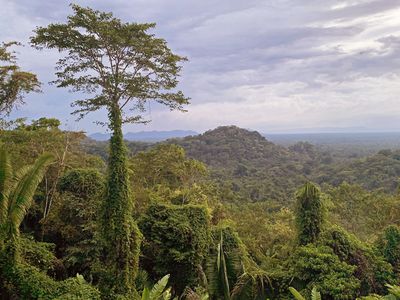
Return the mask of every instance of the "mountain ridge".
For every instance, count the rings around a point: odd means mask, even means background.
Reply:
[[[150,131],[129,132],[124,134],[124,138],[129,141],[140,141],[153,142],[157,142],[165,140],[172,138],[182,138],[188,136],[197,135],[198,133],[194,131],[190,130],[179,130],[161,131],[154,130]],[[110,133],[104,133],[97,132],[87,136],[97,141],[105,141],[110,139]]]

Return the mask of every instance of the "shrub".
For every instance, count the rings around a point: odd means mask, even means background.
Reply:
[[[380,252],[384,257],[393,267],[398,274],[400,270],[400,227],[396,226],[388,226],[384,231],[377,241],[377,247]]]
[[[44,272],[53,272],[60,263],[60,262],[54,254],[55,245],[51,243],[40,242],[36,241],[30,236],[21,236],[20,242],[21,256],[25,262],[31,265],[36,267]]]
[[[299,289],[306,289],[311,291],[314,286],[322,293],[322,298],[326,297],[329,299],[355,299],[358,294],[360,286],[360,281],[354,275],[356,267],[341,261],[338,256],[334,253],[332,249],[326,246],[317,246],[313,244],[298,247],[295,251],[290,260],[290,267],[292,270],[294,278],[292,285]]]
[[[75,278],[70,278],[64,281],[56,281],[40,271],[35,267],[24,264],[18,264],[14,266],[7,264],[3,265],[2,273],[8,285],[14,287],[15,291],[21,299],[39,299],[43,300],[64,299],[100,299],[100,294],[98,290],[86,283],[82,276],[78,276]]]
[[[159,204],[150,206],[147,212],[138,223],[144,236],[144,240],[142,246],[143,257],[141,263],[153,280],[161,277],[166,274],[171,274],[170,281],[173,292],[180,295],[187,286],[193,288],[200,282],[198,272],[207,254],[210,240],[210,218],[207,209],[201,206],[189,205],[180,206]]]
[[[104,178],[97,170],[93,169],[72,169],[65,173],[60,179],[58,187],[61,192],[68,192],[72,194],[77,197],[86,199],[102,192],[104,188],[105,182]]]
[[[385,293],[386,289],[385,284],[390,283],[394,283],[393,271],[391,265],[384,260],[383,256],[379,255],[372,247],[360,241],[353,235],[347,232],[339,226],[334,226],[324,231],[319,242],[319,243],[326,246],[330,247],[339,258],[343,262],[356,267],[354,275],[360,280],[361,286],[360,290],[362,295],[366,295],[370,293]]]

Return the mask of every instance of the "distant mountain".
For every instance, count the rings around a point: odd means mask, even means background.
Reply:
[[[95,134],[90,134],[89,137],[94,140],[99,141],[106,141],[110,139],[110,134],[106,133],[93,133]]]
[[[181,138],[199,134],[193,131],[187,130],[173,130],[171,131],[149,131],[133,132],[129,132],[124,135],[124,138],[129,141],[138,141],[153,142],[157,142],[173,138]],[[109,140],[111,134],[105,133],[95,133],[88,136],[95,140],[100,141],[104,141]]]

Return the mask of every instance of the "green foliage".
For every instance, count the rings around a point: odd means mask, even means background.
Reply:
[[[165,299],[166,293],[165,294],[166,287],[168,283],[169,277],[169,275],[166,275],[162,278],[150,289],[146,286],[142,292],[141,300],[158,300]]]
[[[16,167],[20,167],[24,165],[33,163],[37,156],[47,152],[54,154],[57,162],[50,169],[52,176],[48,176],[49,185],[53,185],[52,179],[58,171],[52,169],[59,169],[62,163],[69,168],[76,168],[95,167],[100,169],[104,167],[104,163],[97,157],[90,155],[83,151],[81,144],[85,136],[82,132],[64,131],[60,130],[56,126],[60,121],[56,119],[40,118],[37,120],[32,120],[29,124],[23,119],[18,119],[14,121],[14,125],[7,129],[1,132],[0,141],[13,155],[12,162]]]
[[[241,259],[241,254],[244,254],[243,247],[239,238],[235,232],[230,227],[214,228],[212,234],[212,246],[208,255],[206,272],[207,276],[208,289],[211,299],[220,299],[231,300],[231,292],[232,288],[240,276],[244,271]]]
[[[203,134],[170,141],[183,147],[188,156],[203,162],[210,168],[211,174],[222,190],[220,199],[226,202],[233,202],[264,201],[272,199],[287,203],[296,187],[306,180],[302,173],[302,155],[270,142],[257,132],[243,129],[233,126],[222,126],[213,130],[209,130]]]
[[[130,297],[134,295],[135,291],[135,279],[138,269],[140,246],[142,236],[133,217],[133,201],[129,185],[129,173],[127,163],[127,157],[126,148],[123,141],[121,126],[121,116],[119,110],[114,110],[110,113],[110,117],[113,128],[113,134],[110,141],[110,153],[107,174],[107,179],[105,195],[102,202],[101,209],[100,225],[103,240],[104,250],[104,256],[103,261],[107,267],[102,276],[101,284],[105,294],[116,293]]]
[[[316,246],[311,244],[297,248],[291,258],[289,266],[294,277],[293,285],[298,286],[302,289],[306,288],[311,291],[314,286],[321,292],[323,298],[327,297],[330,299],[354,299],[358,294],[360,286],[360,281],[354,275],[356,267],[341,261],[329,247],[323,246]]]
[[[17,64],[16,59],[15,52],[9,50],[10,47],[21,44],[15,42],[10,42],[0,44],[0,113],[7,115],[17,106],[24,103],[23,98],[24,94],[36,91],[39,91],[40,85],[36,75],[29,72],[23,71],[20,68]]]
[[[295,288],[291,287],[289,287],[289,289],[292,294],[295,298],[297,300],[306,300]],[[319,293],[315,287],[314,287],[311,292],[311,300],[321,300],[321,296],[320,291]]]
[[[14,173],[13,172],[9,156],[5,149],[1,147],[0,152],[0,252],[4,251],[8,252],[9,259],[13,260],[17,260],[19,255],[19,248],[20,226],[31,205],[34,194],[38,185],[42,179],[47,169],[48,165],[52,162],[53,158],[50,154],[45,154],[38,158],[33,165],[25,167]]]
[[[63,262],[68,276],[73,276],[77,273],[83,274],[87,279],[92,277],[91,271],[95,263],[99,258],[99,253],[98,236],[94,234],[98,231],[98,216],[101,197],[104,193],[105,181],[104,177],[96,169],[71,169],[64,174],[59,180],[58,189],[60,193],[47,220],[47,227],[46,234],[47,238],[52,240],[58,244],[57,253],[63,257]]]
[[[356,267],[354,274],[354,276],[360,280],[360,287],[361,295],[366,295],[369,293],[382,293],[386,292],[385,283],[394,283],[394,279],[392,267],[385,261],[383,257],[378,255],[371,246],[361,242],[354,236],[348,233],[340,227],[334,226],[324,232],[321,238],[320,243],[331,248],[341,261]]]
[[[105,181],[103,176],[95,169],[81,169],[73,169],[68,171],[60,178],[58,186],[60,192],[67,192],[83,200],[88,200],[91,198],[104,192]]]
[[[400,227],[392,225],[386,228],[376,243],[378,249],[385,259],[393,266],[394,270],[398,273],[400,270]]]
[[[107,177],[106,193],[102,204],[101,227],[104,249],[104,262],[108,269],[103,276],[103,287],[106,294],[111,293],[131,296],[135,293],[134,282],[137,271],[141,235],[133,218],[133,201],[129,187],[129,179],[126,148],[123,141],[122,128],[123,123],[142,122],[142,114],[146,109],[145,103],[152,100],[167,106],[171,109],[183,110],[183,105],[189,102],[180,90],[175,92],[181,68],[178,64],[186,59],[172,53],[163,39],[158,38],[147,32],[156,25],[151,24],[126,23],[110,14],[72,4],[73,13],[65,24],[54,24],[36,29],[36,35],[31,38],[31,43],[38,48],[43,47],[57,49],[67,55],[58,62],[57,83],[59,87],[71,87],[76,91],[81,91],[91,94],[87,99],[74,101],[74,105],[78,108],[73,112],[81,117],[88,113],[104,108],[108,111],[108,126],[112,132]],[[136,112],[137,115],[125,115]]]
[[[187,185],[193,184],[197,180],[201,180],[207,173],[206,166],[202,163],[193,159],[187,158],[184,149],[178,145],[170,144],[160,144],[145,152],[140,152],[132,158],[131,162],[132,166],[132,170],[134,175],[132,179],[136,184],[140,184],[146,187],[149,187],[157,185],[164,185],[174,189]]]
[[[331,223],[338,224],[362,240],[367,241],[375,240],[386,227],[393,224],[400,225],[400,219],[397,217],[400,213],[400,203],[399,199],[400,194],[389,194],[385,193],[381,190],[369,191],[358,185],[354,185],[346,183],[343,183],[337,187],[327,187],[324,192],[328,195],[327,204],[329,211],[328,217]]]
[[[317,240],[322,229],[323,217],[323,210],[321,198],[319,189],[312,183],[308,182],[302,188],[297,191],[296,195],[297,201],[296,206],[296,221],[298,232],[298,240],[300,245],[304,245],[315,242]]]
[[[292,210],[278,203],[270,201],[266,202],[232,205],[225,207],[224,206],[226,217],[234,222],[233,226],[238,233],[241,239],[246,246],[249,253],[254,260],[266,270],[275,269],[277,265],[287,258],[292,251],[296,237],[296,231],[294,227],[294,214]]]
[[[329,166],[321,166],[319,172],[315,174],[315,181],[317,182],[329,184],[336,186],[342,183],[347,182],[351,184],[359,185],[368,190],[382,189],[386,192],[394,192],[398,189],[400,173],[400,151],[383,150],[381,151],[376,150],[370,155],[365,157],[349,160],[348,158],[338,162]]]
[[[60,177],[66,168],[76,168],[95,167],[100,169],[104,168],[104,163],[98,158],[87,154],[82,151],[80,144],[85,135],[81,132],[74,132],[62,131],[56,128],[47,128],[43,127],[32,130],[27,130],[32,124],[37,123],[45,124],[52,123],[51,119],[42,120],[42,118],[28,124],[23,120],[16,121],[18,129],[8,130],[4,130],[0,136],[0,141],[9,152],[13,154],[11,160],[14,169],[21,168],[28,164],[32,164],[38,156],[48,152],[53,154],[55,158],[54,163],[50,165],[45,175],[44,179],[36,191],[32,205],[22,225],[26,231],[34,232],[34,236],[38,239],[44,239],[56,242],[51,238],[47,239],[46,232],[49,228],[47,224],[47,219],[53,208],[57,205],[58,197],[57,184]]]
[[[188,100],[181,91],[175,92],[171,91],[179,84],[177,78],[181,70],[179,65],[185,58],[172,53],[164,40],[147,32],[156,26],[151,23],[126,23],[110,14],[72,4],[73,13],[64,24],[59,23],[37,28],[35,36],[31,38],[31,43],[39,49],[44,48],[56,49],[66,54],[64,58],[59,60],[56,84],[60,87],[71,87],[76,91],[83,91],[94,96],[83,100],[76,100],[73,105],[78,108],[73,112],[82,116],[88,113],[106,107],[110,113],[116,107],[121,115],[124,108],[127,113],[134,111],[139,115],[129,116],[120,121],[127,123],[142,121],[141,113],[146,110],[145,101],[154,100],[173,109],[183,110],[182,105],[187,104]]]
[[[160,144],[148,151],[144,152],[140,152],[131,158],[130,163],[132,171],[131,180],[135,197],[136,213],[138,214],[145,211],[149,204],[153,202],[162,202],[176,204],[207,204],[214,197],[208,192],[206,183],[204,181],[207,174],[207,170],[204,164],[196,160],[187,158],[182,147],[176,145],[164,144]]]
[[[258,267],[250,257],[244,245],[235,231],[231,227],[223,226],[218,226],[212,230],[212,245],[207,260],[206,267],[207,283],[210,299],[235,299],[239,300],[243,299],[265,299],[265,294],[270,286],[270,281],[267,273]]]
[[[267,293],[267,291],[271,289],[271,282],[268,274],[264,270],[259,269],[253,270],[246,271],[241,275],[239,277],[237,281],[233,287],[231,294],[231,299],[244,300],[249,299],[264,300]]]
[[[390,294],[394,296],[398,299],[400,299],[400,286],[395,285],[391,285],[387,284],[388,290]]]
[[[292,294],[295,298],[297,300],[306,300],[295,288],[291,287],[289,287],[289,289]],[[311,300],[321,300],[321,296],[320,291],[319,293],[315,287],[314,287],[311,292]]]
[[[70,278],[64,281],[55,281],[48,276],[41,272],[37,268],[24,264],[18,264],[15,265],[3,264],[2,273],[8,286],[14,287],[12,292],[18,291],[18,295],[23,299],[41,299],[39,300],[68,299],[100,299],[100,293],[94,288],[87,284],[81,275],[78,275],[74,278]]]
[[[192,205],[188,205],[180,206],[159,204],[150,206],[147,212],[141,219],[139,223],[140,228],[144,236],[144,240],[142,248],[142,265],[148,272],[152,278],[158,278],[164,274],[171,274],[170,282],[173,294],[178,295],[182,294],[185,288],[189,287],[193,288],[200,283],[199,273],[203,261],[207,255],[210,239],[210,223],[208,211],[205,207]]]
[[[53,130],[59,130],[59,125],[60,127],[61,123],[58,119],[54,118],[47,118],[43,117],[36,120],[32,120],[32,121],[30,125],[28,125],[23,122],[16,122],[17,126],[16,129],[19,130],[35,131],[36,130],[48,130],[46,131]],[[20,121],[22,121],[21,118]]]
[[[57,268],[60,264],[60,262],[54,254],[55,245],[50,243],[40,242],[36,241],[30,236],[21,236],[20,240],[20,244],[21,258],[28,264],[37,267],[41,271],[47,273],[53,273]]]
[[[291,287],[289,287],[289,289],[292,294],[295,298],[297,300],[305,300],[305,299],[295,288]]]
[[[215,296],[219,294],[226,300],[231,300],[231,292],[228,275],[229,276],[233,274],[231,273],[236,271],[234,270],[241,268],[240,261],[237,257],[233,258],[227,256],[227,253],[225,253],[223,242],[223,235],[221,231],[220,241],[217,246],[217,254],[216,252],[215,263],[214,261],[209,268],[213,271],[208,270],[209,278],[208,284],[210,288],[211,295]]]

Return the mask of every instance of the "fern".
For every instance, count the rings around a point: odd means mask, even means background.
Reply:
[[[318,292],[315,286],[312,290],[311,295],[311,299],[314,300],[321,300],[321,296],[320,292]]]

